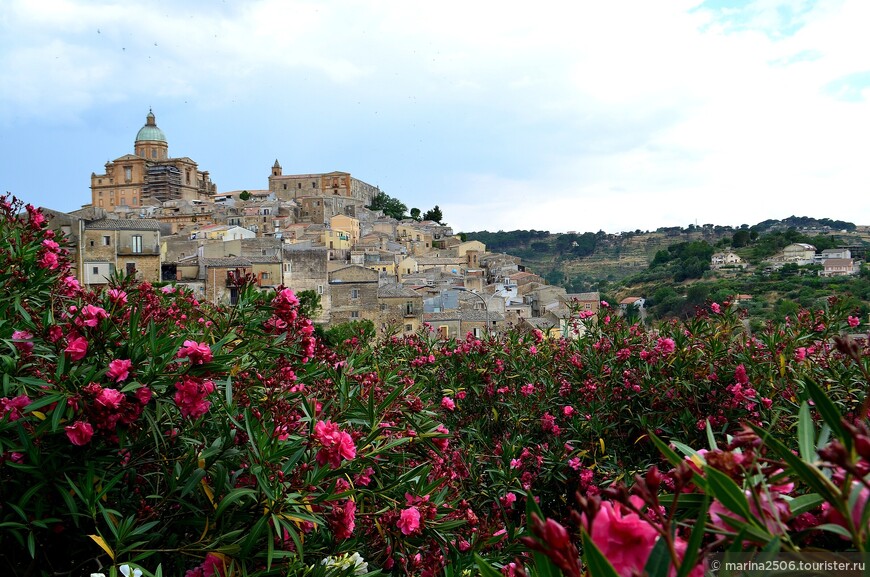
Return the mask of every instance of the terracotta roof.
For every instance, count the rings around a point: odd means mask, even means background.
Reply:
[[[158,221],[151,219],[103,219],[89,222],[84,227],[89,230],[147,230],[156,231],[160,230]]]

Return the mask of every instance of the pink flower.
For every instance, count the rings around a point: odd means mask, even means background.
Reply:
[[[532,355],[536,355],[538,351],[537,350],[536,346],[533,345],[529,347],[529,353]]]
[[[570,417],[576,412],[574,408],[569,405],[567,405],[563,407],[562,411],[564,416],[566,417]]]
[[[800,347],[795,350],[795,354],[794,355],[796,360],[800,362],[801,361],[803,361],[806,357],[807,351],[806,347]]]
[[[147,405],[150,401],[152,397],[152,391],[146,386],[142,386],[136,390],[134,394],[136,398],[141,405]]]
[[[604,501],[592,522],[591,537],[603,554],[609,560],[621,577],[630,577],[634,572],[641,573],[658,536],[657,531],[636,513],[630,511],[620,504]],[[643,502],[637,497],[631,495],[630,499],[635,506],[640,506]]]
[[[528,396],[534,393],[535,389],[534,385],[530,383],[527,383],[521,387],[520,391],[524,396]]]
[[[666,355],[672,353],[675,349],[675,341],[670,338],[659,337],[657,343],[657,348],[661,354]]]
[[[94,432],[91,424],[81,421],[77,421],[72,425],[65,427],[66,434],[71,443],[78,446],[82,446],[90,442]]]
[[[117,305],[122,305],[127,303],[127,293],[122,290],[113,288],[108,291],[108,296],[111,301]]]
[[[108,318],[108,315],[106,311],[100,307],[92,305],[86,305],[81,309],[80,316],[76,321],[79,326],[83,325],[91,327],[96,327],[100,320]]]
[[[69,341],[69,343],[65,351],[73,361],[78,361],[85,357],[87,353],[88,343],[84,337],[75,337]]]
[[[401,511],[400,518],[397,524],[398,527],[404,535],[410,535],[418,531],[419,531],[421,525],[420,521],[421,517],[419,510],[413,506]]]
[[[171,285],[168,285],[164,286],[160,289],[163,294],[171,294],[175,292],[177,290]]]
[[[204,415],[208,410],[211,403],[205,399],[207,395],[214,391],[214,384],[210,381],[201,382],[188,376],[184,381],[176,382],[175,385],[176,391],[174,399],[183,417],[189,417],[195,419]]]
[[[9,421],[15,421],[23,416],[22,410],[28,406],[31,402],[30,398],[24,394],[13,398],[0,398],[0,420],[6,417],[7,413],[9,416]]]
[[[510,468],[512,469],[516,469],[522,467],[522,463],[521,459],[511,459],[510,464]]]
[[[715,302],[713,302],[710,307],[713,313],[718,314],[722,311],[719,304]]]
[[[117,390],[109,388],[107,388],[100,391],[95,400],[97,404],[107,408],[118,409],[125,398],[124,394]]]
[[[453,400],[449,397],[444,397],[442,398],[441,405],[444,409],[451,411],[455,410],[455,404]]]
[[[857,317],[852,316],[848,316],[847,321],[850,327],[854,328],[858,326],[860,323],[860,319]]]
[[[570,459],[568,463],[570,467],[576,471],[579,471],[582,466],[581,460],[579,457],[575,457],[571,459]]]
[[[44,252],[38,261],[39,266],[46,269],[53,270],[59,268],[59,262],[57,254],[50,252]]]
[[[335,536],[336,540],[344,540],[351,537],[355,526],[355,518],[356,506],[355,502],[351,500],[347,500],[343,505],[333,505],[331,513],[328,519],[330,528]]]
[[[747,374],[745,365],[741,363],[735,369],[735,379],[738,384],[743,385],[749,385],[749,379]]]
[[[132,366],[131,360],[125,359],[117,359],[110,362],[106,377],[108,377],[116,382],[121,382],[125,380],[129,377],[129,372]]]
[[[314,438],[322,447],[315,456],[318,464],[322,465],[329,463],[332,468],[339,468],[342,459],[350,460],[356,457],[356,448],[352,438],[349,434],[338,429],[338,425],[328,420],[324,421],[321,420],[316,423],[314,429]]]
[[[213,358],[211,350],[207,343],[197,343],[196,341],[186,340],[177,353],[176,357],[181,358],[188,357],[191,363],[196,365],[211,362],[212,358]]]
[[[33,334],[28,331],[17,330],[13,332],[12,337],[15,346],[19,351],[27,353],[31,352],[34,346],[33,340]]]

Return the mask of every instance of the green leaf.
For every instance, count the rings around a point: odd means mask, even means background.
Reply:
[[[619,577],[617,572],[595,544],[584,528],[581,534],[586,567],[590,577]]]
[[[709,509],[710,501],[709,495],[705,495],[700,509],[694,517],[696,521],[688,541],[684,557],[681,562],[680,568],[677,577],[686,577],[693,568],[697,559],[700,547],[705,534],[707,514]]]
[[[769,435],[767,431],[750,423],[751,428],[763,439],[766,446],[774,452],[784,461],[788,464],[794,474],[825,500],[833,504],[839,503],[840,498],[840,491],[815,465],[807,463],[797,456],[785,445],[777,439]]]
[[[718,448],[712,428],[709,418],[705,420],[706,425],[705,430],[706,428],[706,433],[709,446],[709,450],[714,451],[718,449]]]
[[[752,514],[750,510],[749,503],[743,490],[729,477],[723,473],[706,465],[704,471],[708,481],[708,486],[710,493],[730,511],[748,520],[752,518]]]
[[[852,438],[843,426],[842,421],[842,416],[839,411],[827,395],[814,381],[807,379],[804,383],[808,393],[814,402],[817,409],[825,422],[830,426],[832,430],[843,443],[849,453],[852,449]]]
[[[815,493],[811,493],[794,498],[790,501],[789,505],[792,516],[796,516],[816,508],[826,501],[819,495]]]
[[[475,562],[482,577],[503,577],[501,573],[490,565],[490,564],[476,553],[475,552],[474,557]]]
[[[815,448],[814,444],[815,438],[815,434],[814,427],[810,413],[808,404],[805,400],[801,405],[799,412],[798,423],[798,440],[800,455],[803,460],[810,462],[815,461]]]
[[[672,560],[668,549],[667,542],[664,538],[659,537],[649,555],[644,567],[644,573],[649,577],[667,577],[672,564]]]

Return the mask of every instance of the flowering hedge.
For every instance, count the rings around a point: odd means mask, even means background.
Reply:
[[[593,574],[626,575],[644,568],[653,576],[697,574],[707,553],[736,544],[748,547],[863,547],[868,534],[863,505],[870,454],[864,402],[869,373],[867,345],[834,338],[858,322],[834,297],[825,311],[808,311],[751,335],[729,303],[713,303],[690,321],[647,329],[626,323],[605,304],[600,318],[575,317],[585,336],[573,341],[517,332],[441,342],[422,334],[367,345],[356,339],[332,350],[317,339],[292,290],[260,292],[243,283],[238,306],[223,308],[200,302],[184,288],[151,285],[118,276],[102,288],[84,289],[69,273],[67,250],[36,210],[4,198],[0,204],[0,289],[0,365],[0,565],[17,575],[136,571],[194,576],[392,573],[422,575],[475,571],[580,573],[580,554]]]

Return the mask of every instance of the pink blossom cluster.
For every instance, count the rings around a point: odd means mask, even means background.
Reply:
[[[188,358],[192,364],[199,365],[211,362],[213,358],[212,352],[207,343],[201,343],[191,340],[185,340],[182,347],[181,346],[176,355],[177,358]]]
[[[325,421],[321,420],[315,424],[314,431],[314,439],[321,447],[316,456],[316,460],[318,464],[323,465],[329,463],[332,468],[337,468],[340,466],[342,459],[350,460],[356,457],[356,448],[353,440],[350,434],[339,430],[338,425],[328,420]]]
[[[182,416],[196,419],[206,414],[212,403],[205,398],[215,390],[214,382],[207,380],[203,380],[195,377],[187,376],[181,381],[175,383],[176,392],[174,396],[174,400],[180,411]]]

